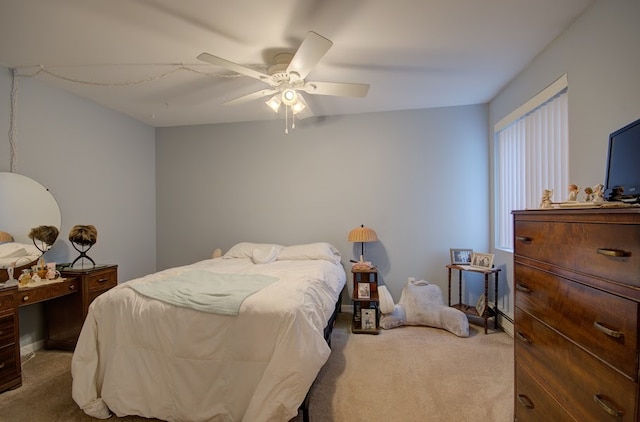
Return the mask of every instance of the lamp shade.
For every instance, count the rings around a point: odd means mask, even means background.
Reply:
[[[348,236],[348,242],[372,242],[378,240],[376,232],[372,229],[361,225],[362,226],[351,230]]]

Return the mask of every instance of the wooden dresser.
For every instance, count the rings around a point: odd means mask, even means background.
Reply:
[[[18,289],[15,285],[14,287],[0,287],[0,392],[6,390],[22,386],[19,335],[17,293]]]
[[[534,421],[639,421],[639,365],[640,241],[640,208],[604,209],[563,209],[514,211],[515,369],[515,419],[519,422]]]

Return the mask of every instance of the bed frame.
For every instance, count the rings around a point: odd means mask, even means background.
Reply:
[[[324,329],[324,336],[325,340],[331,349],[331,338],[332,332],[336,322],[337,317],[341,310],[342,296],[342,292],[341,292],[336,302],[334,310],[328,321],[326,326]],[[299,410],[302,410],[303,422],[309,422],[309,406],[311,390],[315,384],[315,380],[306,395],[304,400],[300,406]]]

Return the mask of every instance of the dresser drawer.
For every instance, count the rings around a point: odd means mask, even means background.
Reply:
[[[11,381],[17,377],[22,372],[18,370],[20,362],[16,359],[18,359],[15,347],[11,346],[7,346],[5,347],[0,347],[0,386],[1,386]]]
[[[543,421],[566,422],[576,422],[544,389],[541,385],[536,382],[520,365],[516,364],[515,407],[515,413],[518,422],[538,422]]]
[[[516,306],[546,323],[570,338],[637,381],[638,377],[638,363],[637,359],[639,306],[636,302],[595,289],[516,262],[514,272],[515,300]]]
[[[106,271],[98,272],[87,277],[88,283],[89,292],[103,291],[115,287],[117,284],[117,272],[115,268]]]
[[[0,348],[15,343],[15,315],[10,314],[0,317]]]
[[[36,287],[19,289],[18,296],[19,305],[23,305],[35,303],[53,298],[75,293],[79,291],[78,284],[79,286],[79,281],[75,279],[67,279],[62,281],[43,285]]]
[[[0,311],[7,310],[14,308],[14,294],[15,290],[9,290],[11,291],[0,292]]]
[[[640,242],[640,225],[592,223],[577,223],[567,224],[563,222],[543,221],[516,221],[514,225],[515,235],[514,254],[556,265],[560,267],[634,286],[640,286]]]
[[[577,420],[586,422],[603,420],[634,421],[637,384],[574,344],[527,313],[516,307],[515,350],[516,362],[525,368],[553,395],[563,408],[567,409]],[[614,413],[616,417],[612,418],[608,412]]]

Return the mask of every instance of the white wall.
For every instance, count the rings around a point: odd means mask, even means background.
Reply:
[[[564,73],[568,74],[569,94],[569,170],[570,182],[584,187],[604,182],[609,134],[630,122],[640,118],[640,24],[640,2],[636,0],[597,0],[573,26],[551,44],[517,77],[494,98],[490,105],[490,140],[493,136],[492,129],[495,123]],[[510,281],[503,285],[504,291],[500,305],[509,315],[513,316],[512,273],[512,254],[496,250],[496,261],[506,269]]]
[[[158,265],[160,269],[208,258],[216,247],[226,250],[238,241],[273,242],[285,245],[328,240],[342,251],[344,267],[350,269],[349,259],[359,257],[360,246],[347,243],[347,234],[352,228],[365,224],[377,232],[380,241],[366,246],[365,257],[379,267],[381,277],[397,302],[408,277],[423,278],[441,286],[446,295],[446,264],[450,263],[449,248],[471,248],[488,251],[488,154],[486,139],[488,115],[486,105],[356,115],[306,120],[288,135],[283,134],[284,121],[277,121],[166,128],[157,129],[157,167]]]
[[[35,179],[49,189],[57,201],[61,210],[62,222],[59,239],[45,257],[48,261],[71,262],[78,254],[68,241],[68,234],[72,226],[79,224],[94,224],[98,231],[98,241],[88,253],[97,263],[118,263],[120,282],[155,271],[155,154],[154,129],[96,104],[42,83],[32,78],[19,78],[16,116],[17,172]],[[9,141],[11,74],[7,68],[0,68],[0,134],[0,171],[10,172]],[[20,310],[21,345],[29,344],[42,339],[41,305],[30,305]]]

